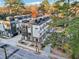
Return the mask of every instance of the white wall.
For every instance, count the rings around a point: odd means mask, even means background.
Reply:
[[[43,36],[45,32],[46,33],[48,31],[48,27],[49,27],[48,23],[52,22],[50,20],[52,19],[49,20],[44,23],[40,25],[33,25],[33,37],[38,37],[39,38]]]
[[[40,27],[36,25],[33,25],[33,37],[38,37],[39,39],[40,35]]]

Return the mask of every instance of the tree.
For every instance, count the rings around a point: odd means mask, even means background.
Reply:
[[[72,3],[71,6],[70,11],[72,15],[72,18],[74,16],[78,16],[79,14],[79,10],[78,12],[79,8],[79,2],[76,1]]]
[[[66,44],[67,39],[68,39],[64,34],[64,32],[60,33],[56,32],[53,32],[51,36],[49,36],[49,39],[52,44],[53,47],[62,47],[65,42]]]
[[[16,13],[17,15],[22,9],[23,7],[24,9],[24,3],[20,0],[3,0],[5,1],[5,5],[9,8],[10,14]]]
[[[71,15],[71,13],[69,13],[69,11],[68,11],[70,9],[71,5],[69,4],[70,0],[68,0],[68,3],[64,3],[63,6],[59,6],[59,10],[62,10],[64,13],[67,13],[66,16],[65,20],[68,20],[66,22],[64,22],[64,20],[63,21],[62,20],[59,22],[59,19],[56,19],[56,21],[52,23],[52,25],[49,26],[57,25],[58,24],[59,25],[59,24],[62,24],[63,22],[66,23],[69,25],[65,28],[66,30],[65,30],[65,33],[63,33],[66,36],[64,37],[65,38],[65,37],[69,37],[67,39],[70,39],[66,43],[69,45],[69,48],[72,52],[71,53],[72,53],[72,57],[73,57],[73,59],[79,59],[79,53],[78,52],[79,52],[79,26],[78,25],[79,25],[79,17],[78,18],[75,18],[75,16],[73,16],[74,19],[71,19],[70,21],[69,16]],[[51,43],[52,43],[53,46],[57,46],[58,47],[60,44],[63,45],[62,43],[59,42],[62,42],[62,40],[60,40],[60,38],[62,39],[63,37],[61,34],[58,35],[57,33],[53,33],[50,38],[49,38]],[[59,36],[62,36],[59,38]],[[68,8],[66,9],[66,7]],[[53,24],[53,23],[55,23],[55,24]],[[63,49],[64,47],[62,47]],[[63,7],[63,6],[65,6]],[[57,22],[55,23],[55,22]],[[60,23],[58,24],[58,23]],[[57,45],[57,44],[59,44]],[[62,21],[62,22],[61,22]],[[56,23],[57,23],[57,24]],[[56,27],[56,26],[55,26]],[[58,38],[58,39],[57,39]],[[60,41],[59,40],[60,40]],[[67,51],[67,50],[66,51]]]
[[[47,1],[49,0],[44,0],[42,3],[40,9],[41,7],[41,11],[42,10],[47,13],[48,13],[50,6],[49,2]]]
[[[79,25],[79,19],[78,21],[79,17],[77,18],[75,18],[70,22],[68,27],[66,28],[66,32],[69,34],[66,34],[70,36],[69,40],[69,44],[71,48],[72,52],[72,58],[74,59],[78,59],[79,53],[78,54],[79,50],[79,28],[78,23]]]

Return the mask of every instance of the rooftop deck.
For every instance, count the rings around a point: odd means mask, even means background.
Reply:
[[[44,23],[50,19],[49,17],[43,17],[45,18],[40,18],[37,20],[35,20],[34,25],[40,25]]]

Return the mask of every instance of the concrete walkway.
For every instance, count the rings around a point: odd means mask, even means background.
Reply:
[[[0,41],[3,43],[9,44],[13,46],[17,46],[18,41],[21,39],[21,35],[18,35],[12,38],[8,39],[6,39],[0,38]]]

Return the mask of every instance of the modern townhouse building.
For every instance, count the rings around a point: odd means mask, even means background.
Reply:
[[[16,22],[16,26],[19,27],[21,26],[22,21],[26,20],[30,20],[31,16],[32,15],[16,15],[18,16],[14,16]]]
[[[42,17],[32,18],[30,19],[32,20],[26,20],[22,21],[21,28],[21,36],[22,34],[21,40],[18,41],[17,46],[27,49],[29,49],[37,52],[41,52],[43,45],[45,41],[49,34],[50,33],[48,33],[50,28],[49,27],[49,22],[50,24],[52,20],[51,19],[49,16],[40,16]]]
[[[45,38],[46,39],[49,28],[48,29],[49,25],[49,24],[51,21],[50,17],[41,17],[43,18],[39,18],[37,21],[36,19],[33,25],[33,34],[34,40],[38,39],[38,42],[42,42],[40,43],[44,42]]]
[[[29,21],[23,21],[23,25],[25,23],[28,28],[28,33],[27,33],[30,39],[30,41],[36,41],[37,38],[39,43],[40,42],[43,43],[47,36],[47,33],[49,29],[48,26],[49,28],[49,24],[51,21],[50,17],[46,16],[41,16],[43,17],[39,17],[35,19],[33,23],[29,24],[31,22]],[[32,18],[31,17],[31,19],[32,19]]]
[[[4,35],[7,36],[12,37],[17,34],[16,27],[16,23],[13,17],[6,17],[6,20],[1,20],[0,23],[0,28],[1,26],[0,31],[2,32],[1,35],[2,33],[4,37]]]
[[[12,37],[19,33],[19,30],[21,26],[23,20],[30,20],[31,18],[31,16],[29,15],[22,15],[18,16],[10,16],[5,18],[7,19],[3,20],[0,20],[0,30],[1,34],[4,34],[1,36],[5,36]]]

